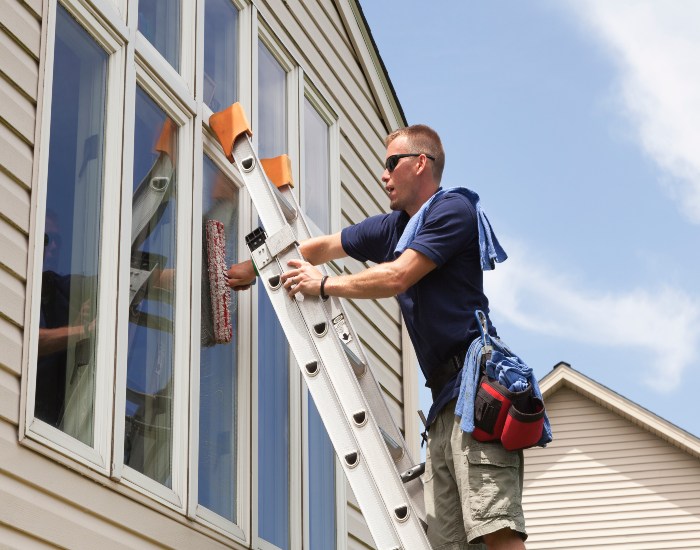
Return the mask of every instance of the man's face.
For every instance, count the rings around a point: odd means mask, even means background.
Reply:
[[[385,168],[381,178],[390,200],[390,208],[393,210],[408,210],[418,195],[417,191],[418,181],[415,174],[415,168],[417,157],[405,157],[398,160],[398,163],[392,173]],[[386,158],[396,154],[413,153],[409,149],[407,137],[403,136],[399,136],[392,141],[387,148],[386,154]]]
[[[58,267],[58,260],[60,249],[61,240],[58,226],[51,216],[47,216],[45,224],[44,249],[44,259],[43,257],[44,270],[50,269],[53,270]]]

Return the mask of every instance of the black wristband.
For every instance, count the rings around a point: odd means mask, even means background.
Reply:
[[[320,289],[320,298],[324,301],[328,300],[329,296],[325,294],[325,289],[324,291],[326,281],[329,277],[328,275],[324,275],[321,280]]]

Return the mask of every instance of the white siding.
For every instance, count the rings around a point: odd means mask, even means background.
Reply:
[[[649,549],[700,549],[700,461],[636,425],[570,389],[559,389],[547,399],[547,406],[554,433],[554,442],[544,449],[537,448],[526,451],[524,502],[527,529],[529,534],[528,549],[587,549],[594,548],[642,550]]]

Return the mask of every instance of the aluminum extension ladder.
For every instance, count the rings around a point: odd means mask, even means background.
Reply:
[[[403,438],[392,418],[340,299],[332,297],[324,303],[319,297],[290,298],[281,283],[280,275],[289,269],[287,263],[290,259],[302,259],[297,243],[310,237],[309,230],[291,189],[291,172],[287,155],[259,162],[250,139],[252,133],[241,105],[236,103],[227,109],[211,116],[210,124],[230,161],[236,163],[263,225],[245,238],[253,261],[283,329],[287,339],[365,518],[378,550],[431,550],[424,529],[425,516],[421,470],[412,460]]]

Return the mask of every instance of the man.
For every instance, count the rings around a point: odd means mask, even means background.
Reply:
[[[386,164],[382,177],[393,213],[371,217],[334,235],[313,238],[300,244],[304,261],[289,261],[291,270],[283,274],[282,281],[289,294],[328,295],[350,298],[377,298],[397,296],[406,325],[433,398],[433,404],[428,416],[428,451],[424,479],[429,541],[435,550],[461,549],[482,541],[491,550],[524,550],[525,529],[521,501],[523,475],[522,452],[507,452],[500,443],[478,443],[461,430],[454,406],[460,390],[461,368],[467,348],[480,334],[474,310],[488,311],[488,301],[484,293],[476,209],[468,198],[460,193],[444,193],[425,209],[423,222],[407,248],[397,256],[395,250],[409,221],[439,189],[445,157],[440,139],[435,131],[422,124],[395,131],[386,138]],[[361,261],[369,260],[378,264],[356,274],[325,278],[314,266],[348,255]],[[255,277],[250,262],[232,266],[228,273],[230,286],[237,290],[247,288]]]

